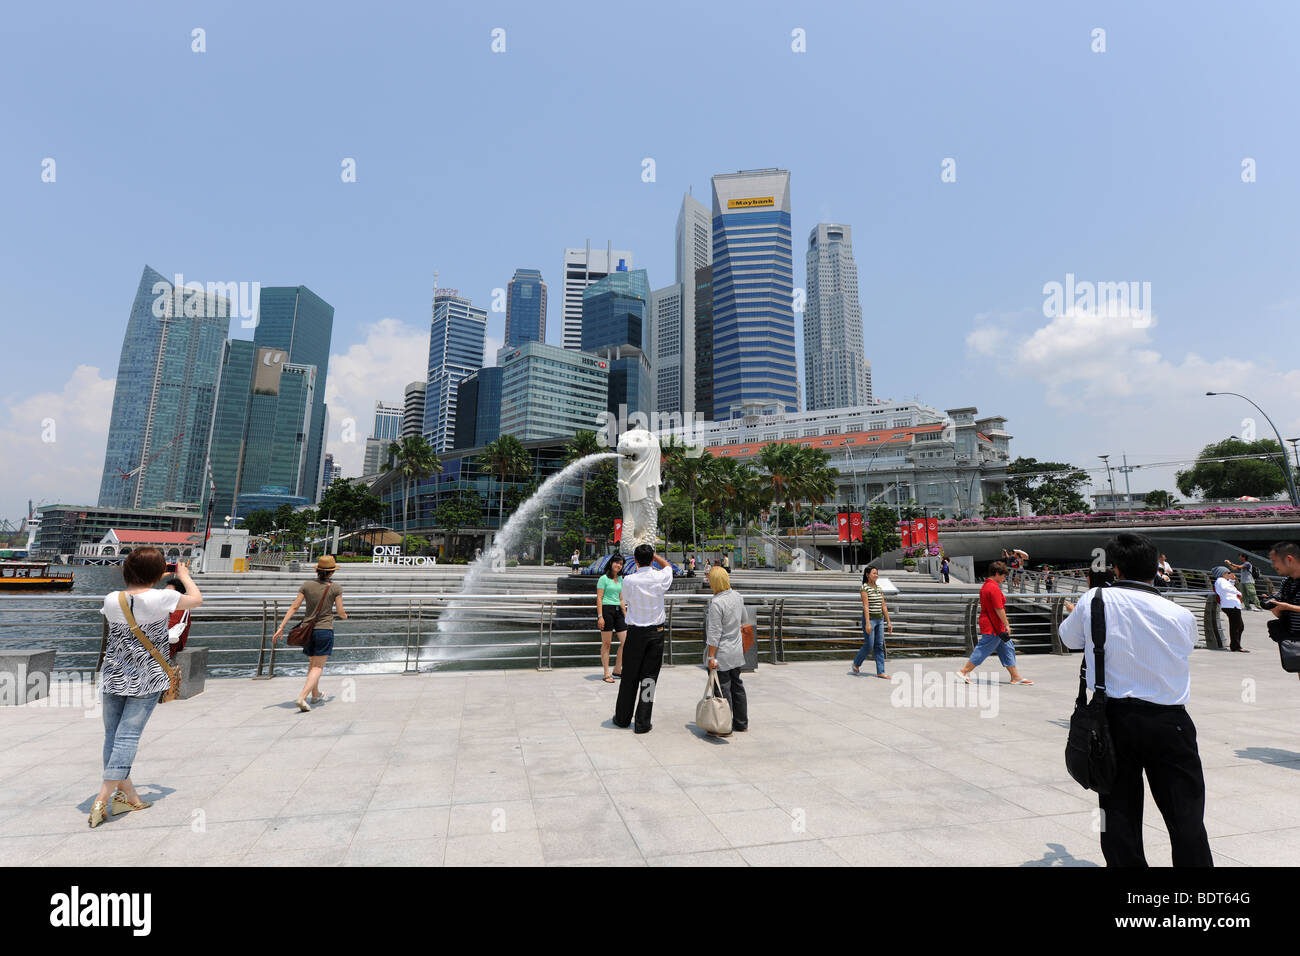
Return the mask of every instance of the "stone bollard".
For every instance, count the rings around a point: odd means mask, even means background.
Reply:
[[[208,661],[208,648],[187,648],[173,657],[173,664],[181,667],[181,683],[179,699],[188,699],[202,693],[205,688],[206,673]]]
[[[25,704],[49,695],[51,675],[55,659],[55,650],[0,650],[0,706]]]

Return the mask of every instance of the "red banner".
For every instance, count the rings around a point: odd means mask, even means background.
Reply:
[[[926,525],[924,519],[913,519],[912,526],[912,540],[915,545],[919,545],[926,542]]]
[[[617,543],[621,541],[622,523],[623,523],[621,518],[616,518],[614,524],[614,542]]]
[[[902,521],[900,525],[901,547],[906,548],[911,547],[911,536],[912,526],[909,521]]]
[[[938,543],[938,518],[927,518],[927,524],[928,540],[932,543]]]
[[[849,517],[848,513],[838,513],[837,517],[838,541],[842,543],[849,541]]]
[[[863,533],[862,514],[855,512],[850,515],[851,541],[860,543],[863,539]]]

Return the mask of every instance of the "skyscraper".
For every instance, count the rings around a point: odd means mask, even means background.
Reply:
[[[609,364],[608,395],[607,409],[611,415],[619,416],[621,405],[627,414],[638,412],[648,415],[653,414],[655,388],[649,350],[650,292],[645,270],[630,271],[621,269],[589,286],[583,293],[582,351],[598,356]]]
[[[522,441],[554,437],[571,437],[580,429],[596,430],[599,426],[602,412],[607,409],[608,362],[584,351],[569,350],[540,343],[527,343],[507,357],[501,371],[499,401],[499,433],[513,435]],[[475,445],[485,444],[479,435]],[[494,370],[484,369],[480,375]]]
[[[517,347],[528,341],[545,342],[547,314],[547,285],[543,282],[539,269],[517,269],[507,287],[506,306],[506,318],[503,347]]]
[[[230,301],[192,286],[177,289],[159,273],[145,265],[127,324],[120,356],[98,503],[104,507],[155,508],[164,503],[201,505],[207,492],[206,468],[224,343],[230,325]]]
[[[480,369],[460,383],[458,390],[457,414],[454,445],[455,449],[482,447],[497,439],[500,434],[500,418],[503,368],[496,366]]]
[[[316,389],[315,367],[290,364],[286,350],[258,347],[250,340],[227,341],[221,364],[220,396],[214,413],[211,464],[216,493],[214,515],[238,514],[237,501],[243,495],[265,495],[306,498],[315,476],[307,462],[309,438],[313,432]]]
[[[712,265],[695,270],[694,326],[695,330],[695,400],[694,411],[696,416],[706,421],[713,420],[714,410],[713,371],[713,326]]]
[[[684,198],[677,220],[675,232],[675,283],[689,283],[699,269],[712,264],[712,224],[709,209],[688,193]]]
[[[851,226],[824,222],[814,227],[809,235],[807,255],[807,292],[804,316],[805,411],[866,405],[871,401],[870,368],[864,357],[864,342],[857,267],[853,256]]]
[[[794,412],[799,406],[794,332],[792,238],[788,171],[771,168],[713,176],[713,354],[714,420],[736,417],[743,407],[759,404]]]
[[[291,287],[265,287],[261,289],[258,320],[254,334],[254,344],[261,348],[279,349],[288,352],[288,364],[314,367],[315,373],[311,429],[307,442],[305,462],[306,478],[299,493],[313,503],[318,500],[323,473],[323,458],[325,450],[327,414],[324,398],[326,387],[334,308],[305,286]]]
[[[589,243],[583,248],[564,250],[563,279],[562,347],[572,349],[582,349],[582,333],[583,293],[587,287],[620,268],[629,269],[633,266],[632,252],[614,250],[608,244],[606,250],[593,249]]]
[[[675,283],[652,293],[652,351],[656,377],[656,409],[662,413],[695,413],[697,404],[695,276],[698,269],[708,267],[712,261],[712,227],[708,209],[690,194],[684,196],[675,227]]]
[[[391,444],[400,440],[405,406],[376,401],[371,433],[367,440],[363,465],[363,475],[378,474],[388,457],[387,453]]]
[[[424,416],[426,381],[416,381],[407,384],[404,391],[404,401],[401,434],[403,438],[415,436],[422,434]]]
[[[487,314],[484,309],[474,307],[468,298],[461,297],[455,289],[436,289],[434,297],[426,386],[423,434],[439,455],[454,447],[456,419],[457,390],[460,382],[484,365]]]

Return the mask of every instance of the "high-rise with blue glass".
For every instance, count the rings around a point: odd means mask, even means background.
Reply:
[[[582,294],[581,351],[596,355],[609,363],[607,411],[614,416],[639,412],[650,417],[655,412],[654,401],[655,387],[649,349],[650,292],[646,271],[623,268],[588,286]]]
[[[260,348],[284,350],[287,354],[287,364],[314,367],[314,381],[309,433],[306,442],[303,482],[298,493],[314,503],[318,500],[322,481],[326,435],[326,407],[324,402],[334,313],[333,307],[304,286],[291,287],[263,287],[260,291],[259,313],[253,343]]]
[[[506,317],[503,348],[516,348],[529,341],[545,342],[547,314],[547,286],[542,280],[541,271],[534,269],[517,269],[507,287],[506,306]]]
[[[223,348],[231,318],[230,301],[193,286],[178,288],[153,269],[145,265],[130,314],[120,356],[98,504],[102,507],[155,508],[165,503],[199,506],[207,493],[206,469]]]
[[[434,298],[427,369],[423,434],[438,455],[455,447],[458,387],[463,380],[483,366],[486,335],[487,312],[483,309],[474,307],[468,297],[461,297],[455,289],[436,289]]]
[[[793,305],[793,269],[789,171],[771,168],[713,176],[713,193],[713,418],[718,421],[740,416],[743,408],[758,406],[792,412],[799,410]]]

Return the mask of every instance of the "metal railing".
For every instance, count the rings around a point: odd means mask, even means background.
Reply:
[[[595,627],[595,595],[479,594],[346,594],[347,620],[335,622],[335,649],[330,666],[335,672],[413,674],[428,670],[532,666],[544,671],[556,666],[592,666],[598,662],[601,642]],[[306,668],[301,650],[270,640],[290,604],[282,594],[210,594],[194,616],[189,646],[208,649],[210,676],[264,678]],[[863,642],[861,596],[852,591],[842,594],[742,594],[757,623],[755,636],[760,660],[776,665],[798,660],[845,659]],[[54,648],[59,671],[92,671],[108,626],[98,612],[103,599],[63,596],[0,598],[0,648]],[[906,591],[887,596],[893,632],[885,637],[891,656],[953,656],[970,653],[978,639],[979,596],[972,593]],[[1007,611],[1017,648],[1023,652],[1067,653],[1058,635],[1066,604],[1079,593],[1013,593],[1007,594]],[[666,597],[665,664],[702,662],[708,593],[669,593]],[[1224,645],[1216,597],[1203,591],[1169,591],[1165,596],[1196,614],[1201,643],[1216,648]]]

